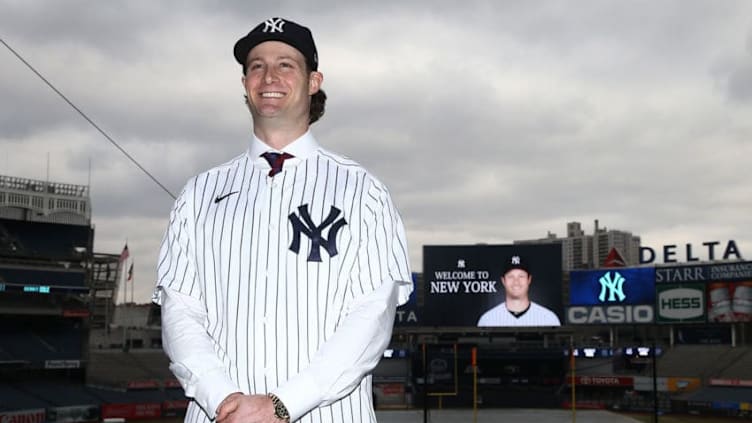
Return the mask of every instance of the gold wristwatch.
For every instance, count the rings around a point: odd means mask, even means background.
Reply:
[[[274,408],[274,413],[276,418],[289,422],[290,417],[289,413],[287,409],[279,397],[272,393],[268,393],[267,395],[272,401]]]

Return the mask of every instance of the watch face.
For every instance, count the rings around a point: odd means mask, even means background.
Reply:
[[[273,403],[275,416],[276,418],[285,420],[289,419],[289,413],[288,411],[280,399],[274,395],[269,395]]]
[[[287,411],[285,407],[281,403],[277,403],[275,407],[275,414],[277,418],[284,419],[288,418]]]

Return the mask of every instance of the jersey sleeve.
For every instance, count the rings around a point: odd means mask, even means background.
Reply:
[[[192,197],[189,183],[184,189],[174,204],[170,214],[169,223],[161,244],[157,268],[157,284],[152,296],[152,301],[157,304],[162,305],[162,288],[166,287],[199,300],[203,298],[198,282],[195,259],[193,240],[191,236],[193,223],[191,219],[192,203],[188,200]]]
[[[351,286],[352,292],[355,297],[374,290],[386,281],[392,281],[396,284],[398,305],[404,305],[408,300],[413,288],[409,262],[407,242],[403,222],[386,188],[377,181],[373,181],[366,194],[366,198],[363,205],[364,218],[360,228],[361,245],[352,277],[353,281]]]

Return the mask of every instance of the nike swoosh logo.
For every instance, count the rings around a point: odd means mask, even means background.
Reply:
[[[219,196],[217,196],[214,200],[214,204],[218,203],[228,197],[234,194],[237,194],[238,192],[239,191],[235,191]]]

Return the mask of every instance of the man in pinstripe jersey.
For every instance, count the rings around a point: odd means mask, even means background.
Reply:
[[[308,128],[323,114],[325,98],[315,45],[309,29],[282,18],[273,18],[261,23],[235,44],[235,59],[243,66],[243,84],[253,122],[253,136],[245,154],[190,179],[174,205],[161,248],[154,301],[162,306],[163,346],[171,361],[170,368],[193,401],[189,405],[185,422],[317,422],[375,422],[370,374],[390,340],[396,306],[406,302],[412,289],[403,224],[386,187],[357,163],[320,146]]]

